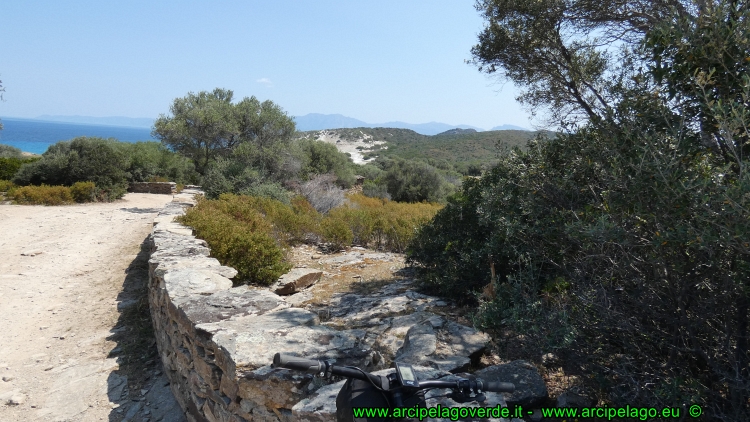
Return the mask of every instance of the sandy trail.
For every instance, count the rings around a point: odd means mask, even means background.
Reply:
[[[0,360],[0,421],[61,421],[182,420],[158,368],[158,359],[152,359],[150,366],[144,364],[142,374],[122,373],[124,359],[119,342],[129,329],[123,322],[123,315],[129,305],[138,304],[134,291],[127,290],[134,277],[127,272],[140,271],[139,282],[143,286],[143,261],[148,258],[141,250],[141,244],[150,232],[155,214],[172,199],[169,195],[129,194],[117,202],[54,207],[0,205]],[[139,378],[138,391],[133,391],[133,378]]]

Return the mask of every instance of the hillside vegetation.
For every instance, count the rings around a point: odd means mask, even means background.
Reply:
[[[465,132],[454,134],[441,134],[430,136],[420,134],[408,129],[380,128],[346,128],[321,131],[300,132],[297,136],[307,139],[321,139],[323,133],[336,136],[343,141],[355,142],[361,139],[369,148],[361,150],[366,161],[381,158],[430,161],[444,163],[443,167],[450,165],[452,169],[464,175],[470,175],[470,168],[488,168],[497,161],[499,153],[516,147],[525,148],[527,142],[537,136],[538,132],[512,130],[477,132]]]
[[[217,199],[203,199],[178,220],[194,229],[197,236],[207,241],[211,249],[211,253],[225,265],[229,265],[238,270],[237,283],[271,284],[292,267],[286,256],[289,247],[301,243],[320,243],[332,250],[358,245],[402,253],[419,228],[430,220],[442,206],[428,203],[409,204],[399,203],[385,199],[368,198],[359,194],[348,195],[345,202],[324,214],[317,211],[304,197],[296,196],[287,204],[271,198],[255,196],[224,194]]]

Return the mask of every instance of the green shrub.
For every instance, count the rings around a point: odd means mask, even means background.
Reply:
[[[175,152],[171,151],[161,143],[155,142],[141,142],[131,143],[123,142],[116,145],[121,149],[127,160],[125,171],[129,174],[128,181],[133,182],[165,182],[172,181],[178,183],[194,184],[198,182],[199,177],[191,160]]]
[[[375,181],[376,184],[384,185],[392,200],[403,202],[443,202],[448,195],[455,189],[445,178],[438,169],[426,163],[419,161],[408,161],[399,159],[384,162],[385,172],[379,180]],[[368,186],[368,191],[380,192],[382,188],[374,189]]]
[[[11,180],[22,166],[28,163],[32,163],[39,160],[39,157],[20,158],[14,157],[0,157],[0,180]]]
[[[122,197],[126,192],[128,174],[125,169],[128,163],[127,157],[115,140],[107,140],[99,138],[80,137],[69,141],[60,142],[49,147],[40,160],[23,166],[13,178],[14,183],[21,185],[39,185],[44,184],[69,186],[77,182],[92,181],[97,187],[97,198],[101,200],[113,200]]]
[[[403,252],[420,227],[430,221],[442,206],[437,204],[425,203],[400,203],[384,199],[370,198],[360,194],[352,194],[347,196],[347,203],[330,211],[321,222],[321,227],[329,227],[321,232],[324,239],[333,243],[339,243],[347,239],[351,242],[365,246],[397,252]],[[345,225],[351,233],[351,237],[341,228]],[[327,239],[327,233],[334,238]]]
[[[354,238],[352,230],[344,219],[338,218],[325,218],[320,224],[320,232],[326,242],[330,243],[333,248],[338,250],[351,245]]]
[[[0,158],[24,158],[21,150],[15,147],[8,145],[4,144],[0,144]]]
[[[336,175],[336,181],[339,186],[346,188],[352,186],[355,181],[355,166],[350,157],[338,150],[335,145],[320,141],[303,139],[299,141],[299,145],[303,153],[303,163],[301,172],[301,176],[304,180],[313,179],[316,175],[331,174]]]
[[[97,191],[94,182],[75,182],[70,188],[70,192],[74,200],[79,203],[90,202],[95,201]]]
[[[267,285],[277,280],[279,276],[290,269],[291,265],[285,262],[285,251],[283,245],[274,238],[272,227],[259,211],[254,208],[248,201],[233,195],[227,195],[218,200],[202,200],[194,207],[188,210],[186,214],[179,218],[180,222],[194,229],[197,237],[204,239],[209,245],[213,255],[224,264],[234,267],[238,272],[237,281],[241,283],[252,283]]]
[[[20,187],[12,191],[8,196],[18,204],[31,205],[61,205],[74,203],[73,197],[69,188],[64,186],[54,186],[42,185],[40,186],[28,186]]]
[[[298,243],[316,240],[329,243],[336,248],[348,247],[356,240],[359,244],[399,251],[403,250],[420,225],[428,221],[441,206],[434,204],[401,204],[369,198],[359,195],[349,195],[349,204],[335,209],[326,216],[319,214],[304,197],[298,196],[291,199],[291,205],[270,198],[228,194],[221,194],[217,200],[206,199],[201,201],[178,220],[195,230],[197,236],[207,241],[214,256],[224,264],[239,270],[237,281],[261,284],[270,284],[291,267],[285,260],[285,251],[287,247]]]
[[[0,192],[8,192],[14,189],[17,186],[8,180],[4,180],[0,179]]]

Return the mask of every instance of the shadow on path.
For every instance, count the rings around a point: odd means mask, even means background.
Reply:
[[[184,414],[175,400],[166,377],[164,376],[155,341],[148,300],[148,261],[150,254],[150,242],[148,236],[141,244],[139,253],[126,270],[126,275],[121,291],[117,296],[119,318],[108,339],[117,343],[109,353],[109,357],[117,357],[119,368],[108,376],[108,397],[110,401],[117,404],[110,413],[109,422],[131,421],[136,422],[156,421],[169,422],[186,422]],[[131,212],[154,212],[150,209],[122,209]]]

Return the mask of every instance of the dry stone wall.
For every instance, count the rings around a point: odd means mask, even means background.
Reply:
[[[176,187],[176,182],[133,182],[129,184],[128,191],[135,193],[169,194],[174,194]]]
[[[269,289],[234,287],[231,279],[237,272],[213,259],[205,242],[194,237],[191,230],[173,220],[194,204],[197,190],[185,189],[157,216],[151,236],[152,252],[149,264],[149,300],[158,349],[175,397],[190,421],[231,422],[254,421],[335,421],[335,397],[341,384],[326,385],[325,381],[307,375],[269,367],[276,352],[316,359],[330,359],[341,365],[355,365],[370,371],[385,371],[396,360],[412,363],[422,379],[459,372],[477,361],[489,339],[487,335],[448,319],[437,310],[448,307],[442,300],[412,291],[409,280],[390,284],[371,294],[337,293],[326,306],[299,308],[299,293],[282,297]],[[427,405],[458,405],[445,400],[444,392],[434,391]],[[501,394],[488,394],[487,406],[507,403]]]
[[[184,208],[193,204],[192,196],[198,191],[185,190],[158,215],[152,233],[152,254],[149,262],[150,278],[149,299],[158,348],[175,396],[191,421],[297,421],[290,410],[313,390],[310,377],[269,368],[275,352],[338,360],[342,362],[351,361],[349,355],[355,355],[360,341],[355,330],[336,330],[319,324],[319,318],[314,312],[292,307],[281,297],[267,290],[231,286],[236,270],[221,265],[216,259],[209,257],[209,250],[204,241],[194,238],[190,230],[173,221],[175,217],[184,213]]]

